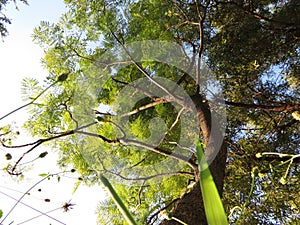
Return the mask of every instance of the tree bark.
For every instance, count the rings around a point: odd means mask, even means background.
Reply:
[[[225,172],[226,166],[227,150],[227,146],[223,140],[221,131],[214,126],[212,126],[212,120],[215,125],[216,120],[214,118],[213,114],[210,109],[208,102],[202,98],[201,94],[195,94],[192,98],[197,110],[197,114],[199,121],[199,125],[201,129],[205,144],[206,144],[205,152],[207,161],[210,163],[210,170],[212,174],[220,195],[221,197],[223,191]],[[191,190],[187,193],[183,194],[181,198],[175,205],[171,211],[174,217],[181,220],[189,225],[206,225],[207,223],[198,177],[199,171],[195,171],[196,183]],[[174,220],[165,220],[160,223],[160,225],[180,225],[180,223]],[[218,152],[215,158],[212,160],[217,151]]]

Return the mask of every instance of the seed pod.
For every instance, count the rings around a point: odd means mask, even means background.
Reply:
[[[39,158],[43,158],[49,153],[47,151],[42,153],[39,155]]]
[[[70,73],[64,73],[60,75],[57,80],[58,82],[62,82],[66,80],[69,74]]]
[[[11,160],[12,158],[11,154],[9,153],[8,153],[5,155],[6,159],[7,160]]]

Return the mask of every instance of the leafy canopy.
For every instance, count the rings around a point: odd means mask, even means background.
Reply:
[[[227,123],[225,141],[228,146],[227,164],[223,200],[230,222],[241,221],[248,224],[293,222],[299,219],[299,163],[287,157],[285,162],[280,162],[276,156],[256,158],[257,153],[268,152],[299,155],[299,123],[291,114],[299,109],[299,41],[300,7],[296,0],[284,1],[265,0],[239,1],[164,1],[156,0],[134,1],[106,1],[64,0],[69,9],[57,24],[43,22],[34,30],[34,40],[46,50],[42,65],[50,71],[46,81],[48,85],[56,81],[61,74],[68,74],[67,78],[53,86],[34,104],[30,105],[31,118],[23,125],[35,136],[42,138],[51,138],[60,134],[64,138],[55,138],[52,143],[60,153],[59,163],[62,167],[72,163],[82,175],[82,180],[87,184],[99,183],[99,174],[103,173],[110,179],[127,206],[140,223],[158,224],[161,219],[158,212],[162,209],[171,209],[175,202],[186,189],[190,178],[195,177],[190,164],[195,163],[192,144],[198,135],[204,140],[201,132],[188,132],[200,129],[192,118],[185,123],[193,129],[185,129],[179,121],[195,115],[190,111],[181,109],[175,100],[167,101],[157,94],[158,86],[154,81],[159,81],[163,87],[170,88],[170,84],[178,84],[175,95],[192,97],[198,90],[199,79],[193,79],[181,69],[156,60],[133,61],[129,53],[123,47],[135,41],[156,40],[176,43],[186,55],[185,63],[195,69],[202,58],[214,73],[224,92],[223,102],[227,107]],[[122,224],[115,204],[109,199],[98,206],[100,224]],[[29,99],[44,88],[35,81],[28,79],[24,81],[24,96]],[[169,157],[179,148],[178,143],[182,135],[191,142],[184,142],[181,151],[181,159]],[[210,85],[211,90],[200,89],[203,99],[211,97],[207,91],[213,90],[214,84],[210,83],[211,73],[207,73],[205,82]],[[172,57],[164,52],[156,52],[156,57]],[[211,110],[217,109],[218,102],[210,102]],[[167,158],[173,167],[163,166]],[[253,181],[251,171],[258,171]],[[140,51],[139,59],[148,54]],[[188,156],[192,161],[182,159]],[[118,96],[125,93],[124,98]]]

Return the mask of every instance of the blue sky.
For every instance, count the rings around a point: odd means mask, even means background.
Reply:
[[[10,4],[7,8],[5,12],[8,17],[11,18],[12,24],[7,26],[10,35],[4,39],[4,42],[0,42],[0,52],[1,74],[0,72],[1,79],[0,86],[1,102],[7,102],[6,107],[1,107],[0,112],[2,115],[8,108],[19,106],[21,100],[19,95],[20,91],[20,81],[25,77],[34,77],[41,78],[45,76],[46,71],[43,71],[39,65],[40,59],[43,55],[43,51],[36,45],[32,41],[31,37],[34,27],[38,25],[40,21],[45,20],[54,22],[58,20],[60,14],[64,12],[65,8],[63,2],[60,0],[31,0],[28,6],[21,3],[18,3],[19,10],[16,10],[14,4]]]
[[[40,60],[43,55],[43,50],[33,43],[31,37],[34,27],[38,25],[42,20],[53,22],[58,21],[60,14],[66,10],[62,0],[29,0],[29,6],[18,3],[19,12],[12,3],[4,13],[12,20],[12,25],[8,25],[9,36],[4,39],[4,42],[0,42],[0,94],[1,98],[0,117],[23,104],[20,94],[21,82],[24,77],[34,77],[42,81],[48,73],[40,67]],[[76,193],[72,196],[72,192],[76,179],[62,178],[60,184],[53,179],[42,183],[39,187],[42,191],[33,190],[30,196],[26,196],[22,201],[27,204],[41,211],[46,212],[62,206],[64,202],[71,201],[76,204],[70,212],[66,213],[61,210],[48,214],[66,224],[96,224],[96,216],[95,212],[98,201],[103,199],[103,193],[99,187],[88,188],[81,185]],[[39,180],[38,174],[59,171],[55,164],[56,155],[51,148],[44,147],[38,149],[37,155],[44,151],[48,151],[50,156],[45,158],[46,161],[38,161],[30,171],[26,172],[25,178],[22,182],[18,182],[15,178],[9,177],[7,173],[0,172],[1,185],[0,186],[0,192],[7,194],[17,199],[30,187]],[[40,214],[25,206],[20,203],[13,212],[5,221],[2,225],[7,225],[14,221],[13,225],[18,224]],[[4,120],[0,121],[0,127],[8,123],[15,121],[17,126],[22,125],[18,122],[26,119],[26,109],[15,114]],[[0,207],[5,215],[13,205],[15,201],[0,193]],[[43,216],[23,224],[63,224]],[[7,150],[0,148],[0,168],[3,168],[7,163],[4,157]],[[19,143],[27,143],[36,140],[27,136],[20,136]],[[52,201],[48,203],[43,200],[48,198]]]

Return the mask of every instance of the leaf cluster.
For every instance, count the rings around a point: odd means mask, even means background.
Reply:
[[[288,184],[284,185],[279,182],[287,170],[287,165],[276,159],[268,160],[255,158],[256,153],[267,152],[299,154],[299,122],[294,119],[288,106],[299,106],[299,89],[297,85],[299,78],[299,4],[295,1],[222,1],[199,3],[188,1],[97,1],[67,0],[68,11],[57,24],[42,23],[35,31],[34,37],[45,49],[44,65],[50,72],[47,83],[63,79],[59,74],[70,73],[64,82],[59,82],[31,107],[31,117],[25,125],[34,135],[49,137],[94,122],[93,126],[86,127],[83,131],[91,135],[75,134],[56,141],[54,145],[60,152],[60,166],[71,164],[82,174],[82,178],[87,184],[98,183],[100,172],[108,176],[130,210],[141,223],[157,224],[161,219],[157,212],[164,207],[171,208],[170,203],[181,195],[187,185],[190,168],[174,160],[172,169],[165,165],[167,157],[139,146],[126,145],[126,140],[147,144],[156,142],[156,147],[169,153],[175,152],[180,137],[184,135],[192,141],[196,137],[179,123],[175,123],[181,109],[169,102],[156,103],[161,99],[156,89],[139,82],[148,74],[150,78],[147,85],[154,81],[164,78],[178,85],[176,94],[186,93],[191,97],[197,89],[196,82],[178,68],[155,61],[132,62],[125,51],[119,51],[125,42],[154,39],[174,42],[183,49],[188,59],[186,63],[195,63],[200,56],[209,64],[211,70],[216,74],[219,84],[223,88],[227,113],[226,141],[228,145],[228,152],[224,196],[225,209],[228,213],[236,206],[241,207],[246,203],[243,216],[240,211],[233,212],[231,219],[233,223],[241,216],[246,224],[258,224],[273,221],[280,223],[295,221],[299,218],[299,200],[297,196],[299,167],[297,163],[293,164],[288,171]],[[117,220],[117,208],[111,200],[99,204],[99,220],[101,224],[124,224]],[[24,86],[27,99],[42,88],[33,80],[25,80]],[[249,200],[248,194],[251,188],[253,168],[258,168],[259,177],[255,179],[254,190]],[[201,71],[206,83],[210,82],[211,73]],[[139,91],[147,95],[132,103]],[[137,53],[140,60],[149,53],[145,51]],[[192,116],[192,112],[184,112],[179,119]],[[110,113],[103,112],[101,105],[110,108]],[[189,128],[196,126],[191,118],[188,122]],[[213,110],[219,102],[210,102],[210,106]],[[157,51],[155,56],[159,58],[164,53]],[[119,93],[126,93],[124,98],[119,97]],[[185,172],[185,176],[179,173],[178,168]],[[160,176],[167,171],[174,173]],[[119,62],[124,58],[130,62]]]

